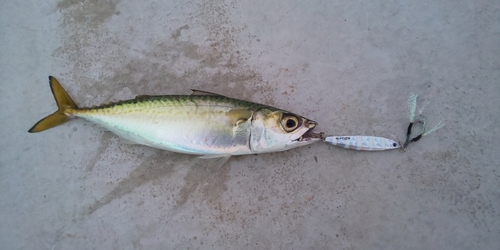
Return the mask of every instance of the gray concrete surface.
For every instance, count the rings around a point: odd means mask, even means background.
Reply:
[[[0,148],[0,240],[2,249],[500,249],[499,133],[500,80],[500,2],[492,0],[476,1],[316,1],[127,1],[28,0],[24,1],[2,1],[0,13],[1,135]],[[376,153],[349,151],[321,143],[280,153],[234,157],[218,171],[207,169],[205,160],[140,146],[124,144],[114,135],[81,119],[38,134],[28,134],[27,130],[39,119],[55,110],[47,79],[48,74],[57,77],[80,106],[132,98],[139,94],[188,94],[190,88],[202,89],[288,109],[318,121],[320,129],[332,134],[374,135],[403,139],[408,121],[405,106],[410,92],[420,94],[420,104],[430,102],[424,112],[433,125],[443,118],[448,121],[446,126],[403,152],[395,151]]]

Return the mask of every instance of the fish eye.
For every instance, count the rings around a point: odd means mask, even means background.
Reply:
[[[286,132],[290,132],[296,129],[299,125],[299,121],[297,117],[289,115],[285,115],[281,121],[281,124],[284,129]]]
[[[393,144],[393,147],[395,147],[397,146],[397,143],[393,142],[392,146]]]

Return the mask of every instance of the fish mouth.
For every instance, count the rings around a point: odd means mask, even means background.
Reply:
[[[312,130],[319,124],[317,122],[310,120],[305,119],[303,125],[308,128],[308,130],[298,138],[291,141],[294,142],[314,142],[324,138],[325,133],[323,132],[321,132],[317,133]]]
[[[324,132],[320,132],[318,133],[314,132],[312,128],[307,131],[301,136],[293,141],[296,142],[310,142],[319,140],[323,138],[324,138]]]
[[[323,132],[321,132],[317,133],[312,130],[319,124],[317,122],[313,121],[306,121],[305,124],[309,129],[301,136],[293,141],[302,142],[316,141],[325,137],[325,133]]]

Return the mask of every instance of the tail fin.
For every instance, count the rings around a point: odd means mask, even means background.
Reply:
[[[68,108],[77,109],[78,107],[60,84],[56,78],[49,76],[49,83],[54,97],[58,107],[58,110],[52,114],[44,118],[38,122],[31,128],[30,128],[28,132],[33,133],[40,132],[47,129],[60,125],[67,121],[69,117],[64,113]]]

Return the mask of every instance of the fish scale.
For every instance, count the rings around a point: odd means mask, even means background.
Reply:
[[[206,154],[210,153],[221,154],[229,153],[240,154],[249,151],[247,140],[249,134],[243,132],[233,133],[234,127],[231,123],[230,118],[226,115],[229,110],[246,108],[254,112],[264,107],[251,104],[247,105],[243,102],[234,101],[226,97],[212,96],[157,96],[124,101],[99,107],[87,109],[67,109],[68,114],[83,118],[102,126],[123,138],[145,145],[176,152],[187,153]],[[191,141],[190,146],[183,145],[185,141]]]

